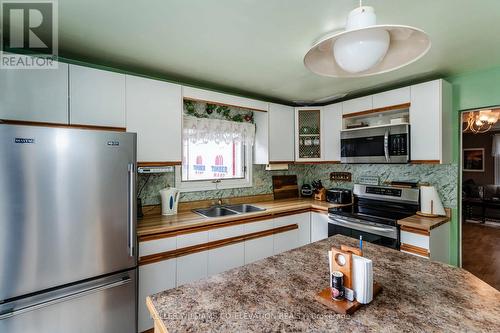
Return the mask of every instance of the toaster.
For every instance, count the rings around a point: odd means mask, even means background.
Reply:
[[[350,204],[352,201],[352,191],[348,189],[336,188],[331,188],[333,189],[328,189],[326,192],[326,201],[331,203],[340,204]]]

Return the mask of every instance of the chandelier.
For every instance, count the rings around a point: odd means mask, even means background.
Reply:
[[[464,119],[467,124],[463,132],[467,132],[469,131],[475,134],[485,133],[490,130],[495,123],[499,120],[499,110],[481,110],[479,111],[468,112],[468,115],[464,115]]]

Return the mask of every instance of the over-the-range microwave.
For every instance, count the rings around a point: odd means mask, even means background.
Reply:
[[[396,125],[385,125],[363,128],[345,130],[341,131],[341,163],[390,163],[401,164],[410,162],[410,124],[398,124]]]

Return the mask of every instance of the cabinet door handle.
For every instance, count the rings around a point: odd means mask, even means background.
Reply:
[[[390,160],[389,151],[389,129],[386,129],[385,133],[384,134],[384,153],[386,161],[387,162],[391,161]]]

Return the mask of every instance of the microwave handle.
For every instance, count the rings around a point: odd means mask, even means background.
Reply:
[[[387,162],[391,161],[390,160],[389,151],[389,129],[386,129],[384,135],[384,153],[386,161]]]

